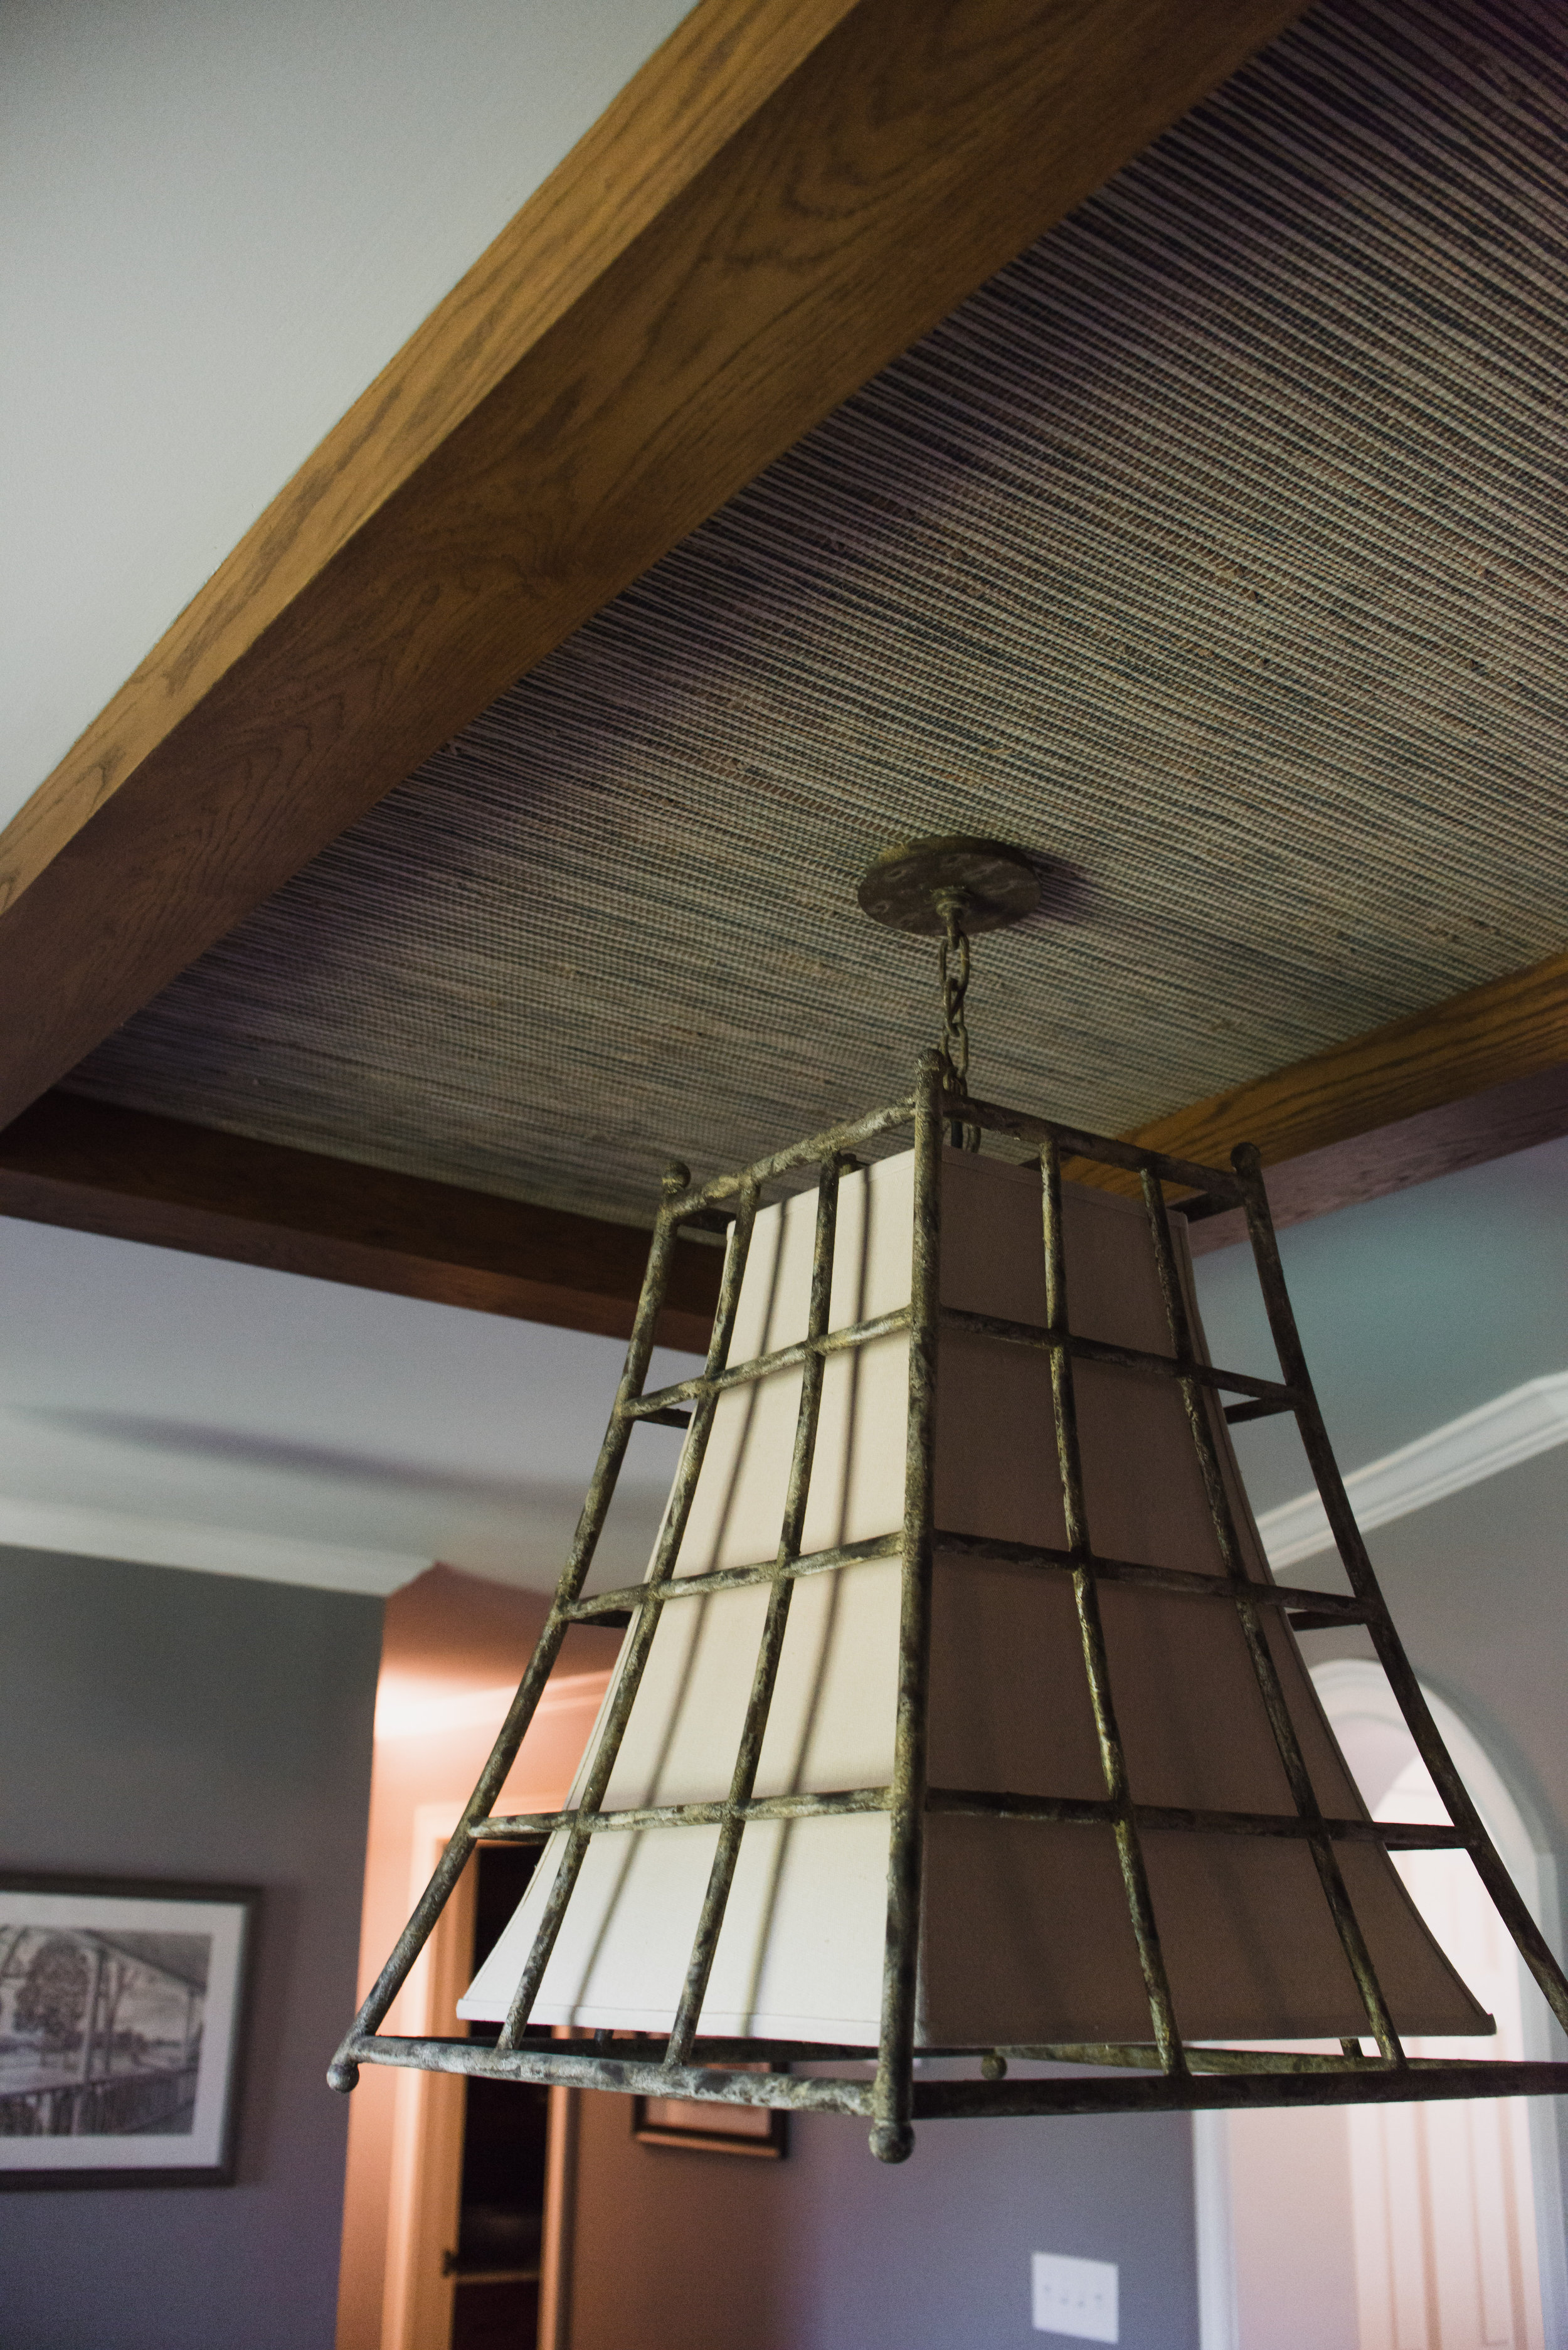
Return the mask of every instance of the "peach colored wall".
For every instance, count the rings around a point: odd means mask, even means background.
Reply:
[[[466,1802],[537,1635],[547,1604],[544,1598],[437,1566],[387,1602],[362,1913],[358,1997],[364,1997],[407,1918],[415,1811],[421,1805],[450,1801],[455,1812]],[[351,2098],[337,2350],[380,2350],[396,2074],[386,2068],[366,2067]],[[535,1810],[563,1801],[619,1644],[618,1635],[577,1631],[569,1635],[551,1685],[504,1791],[504,1807]],[[388,2028],[399,2028],[395,2006]]]

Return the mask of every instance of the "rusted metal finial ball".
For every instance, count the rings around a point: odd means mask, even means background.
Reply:
[[[884,2163],[898,2163],[908,2159],[914,2150],[915,2132],[908,2124],[881,2124],[873,2128],[869,2136],[870,2148],[876,2158]]]
[[[947,907],[956,907],[960,930],[969,937],[1022,921],[1036,910],[1041,889],[1035,865],[1021,848],[998,840],[974,836],[943,836],[899,843],[883,851],[859,881],[857,895],[863,911],[881,924],[920,935],[940,936],[945,930]]]

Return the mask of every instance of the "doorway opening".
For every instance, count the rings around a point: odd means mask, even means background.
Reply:
[[[542,2085],[469,2079],[464,2083],[456,2247],[444,2255],[454,2281],[451,2350],[536,2350],[550,2118],[549,2090]],[[488,1956],[522,1898],[538,1856],[539,1847],[483,1843],[476,1850],[472,1975]],[[494,2043],[501,2026],[474,2022],[469,2036]]]
[[[1568,2300],[1555,2106],[1551,2101],[1513,2099],[1367,2108],[1276,2109],[1194,2116],[1202,2350],[1568,2350]],[[1498,2026],[1495,2038],[1409,2043],[1413,2054],[1519,2057],[1555,2055],[1549,2017],[1465,1854],[1417,1851],[1395,1863],[1435,1936]],[[1313,1683],[1370,1812],[1382,1820],[1439,1821],[1446,1816],[1381,1668],[1365,1660],[1339,1660],[1315,1669]],[[1516,1884],[1554,1944],[1559,1924],[1552,1868],[1500,1772],[1469,1727],[1432,1691],[1426,1692],[1442,1736]]]

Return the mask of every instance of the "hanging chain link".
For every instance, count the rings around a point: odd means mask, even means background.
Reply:
[[[944,890],[936,893],[935,903],[944,925],[940,958],[942,1028],[941,1050],[954,1092],[966,1094],[971,1047],[964,1005],[971,976],[971,943],[960,922],[965,901],[962,891]],[[980,1128],[952,1121],[950,1138],[953,1147],[978,1153],[981,1143]]]

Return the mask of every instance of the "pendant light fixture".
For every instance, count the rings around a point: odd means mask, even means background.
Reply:
[[[943,1034],[909,1096],[706,1183],[668,1170],[625,1368],[579,1525],[538,1644],[488,1762],[425,1894],[328,2071],[345,2090],[366,2062],[681,2098],[826,2110],[867,2118],[877,2156],[902,2160],[922,2118],[1564,2093],[1568,2065],[1410,2056],[1403,2040],[1493,2029],[1410,1902],[1389,1855],[1433,1846],[1465,1850],[1560,2023],[1568,2029],[1568,1984],[1495,1851],[1444,1748],[1377,1588],[1314,1399],[1288,1299],[1255,1149],[1213,1170],[971,1097],[965,1012],[971,938],[1030,914],[1038,890],[1031,861],[1006,844],[960,837],[906,844],[877,859],[858,893],[874,920],[940,940]],[[1346,1624],[1366,1627],[1449,1816],[1440,1828],[1372,1821],[1314,1695],[1297,1636]],[[462,2017],[501,2026],[497,2041],[395,2038],[379,2029],[478,1841],[543,1846],[527,1894],[461,2002]],[[546,1815],[496,1816],[495,1803],[571,1624],[625,1624],[620,1659],[566,1807]],[[1344,1597],[1272,1578],[1228,1435],[1234,1421],[1293,1413],[1351,1587]],[[1185,1233],[1197,1218],[1242,1209],[1280,1368],[1272,1379],[1211,1366],[1199,1325]],[[597,1544],[632,1434],[643,1421],[687,1431],[646,1579],[628,1590],[586,1594]],[[713,1338],[701,1375],[650,1393],[645,1384],[677,1233],[729,1227]],[[1069,1162],[1110,1171],[1125,1192],[1064,1180]],[[1202,2044],[1330,2040],[1336,2051]],[[966,2064],[917,2077],[917,2058],[942,2054]],[[1008,2077],[1017,2057],[1068,2068]]]

